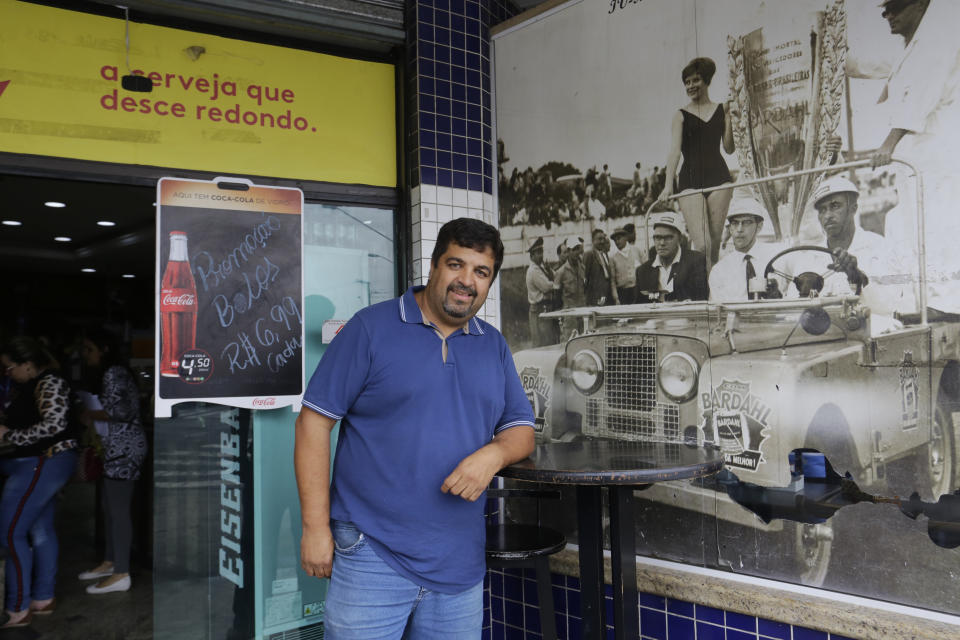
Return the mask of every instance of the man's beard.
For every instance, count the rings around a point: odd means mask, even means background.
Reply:
[[[472,308],[472,304],[468,304],[466,310],[462,310],[447,302],[446,296],[441,306],[446,314],[452,317],[459,318],[464,318],[470,315]],[[447,288],[447,292],[452,292],[468,294],[476,298],[477,293],[475,289],[468,287],[462,287],[452,284]]]

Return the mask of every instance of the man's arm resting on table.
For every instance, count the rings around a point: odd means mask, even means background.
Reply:
[[[296,419],[294,463],[302,516],[301,566],[308,575],[327,578],[331,575],[334,545],[330,525],[330,436],[336,420],[304,407]]]
[[[525,425],[519,425],[504,430],[495,435],[491,442],[463,459],[449,476],[443,482],[441,490],[469,501],[476,501],[488,487],[494,475],[501,469],[513,463],[524,459],[532,453],[535,445],[533,428]]]

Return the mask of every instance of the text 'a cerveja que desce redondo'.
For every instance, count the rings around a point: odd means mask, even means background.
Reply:
[[[120,94],[116,88],[100,97],[100,106],[105,110],[192,119],[241,125],[302,131],[308,130],[316,131],[305,118],[293,115],[289,108],[278,114],[265,111],[244,109],[238,101],[226,107],[201,104],[187,105],[182,102]],[[171,73],[149,72],[134,70],[132,74],[145,76],[151,80],[155,88],[175,89],[202,94],[211,102],[221,100],[225,96],[246,98],[256,103],[259,108],[274,102],[280,106],[295,102],[294,90],[253,83],[244,86],[229,80],[221,81],[219,74],[214,73],[212,79]],[[121,74],[117,67],[105,64],[100,70],[101,79],[118,84]]]

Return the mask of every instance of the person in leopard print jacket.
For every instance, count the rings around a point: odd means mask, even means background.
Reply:
[[[77,465],[77,431],[72,416],[70,384],[56,372],[56,361],[38,341],[27,337],[16,337],[0,350],[0,362],[16,386],[0,418],[0,441],[9,446],[0,460],[0,474],[7,477],[0,495],[0,541],[8,552],[5,576],[5,608],[9,619],[0,628],[21,627],[30,624],[32,616],[52,613],[55,605],[54,592],[59,547],[54,524],[55,496],[71,477]]]

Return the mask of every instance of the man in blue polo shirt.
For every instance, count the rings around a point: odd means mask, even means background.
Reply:
[[[326,601],[325,631],[329,640],[388,638],[472,640],[480,637],[482,622],[482,582],[485,570],[483,500],[479,500],[498,469],[528,456],[534,448],[533,415],[504,338],[494,327],[474,317],[484,302],[503,260],[503,246],[496,228],[474,219],[461,218],[444,224],[437,237],[427,287],[411,287],[402,297],[363,309],[348,322],[330,344],[308,385],[296,426],[295,464],[302,512],[301,565],[309,575],[332,578]],[[333,475],[330,483],[330,432],[341,421]]]

